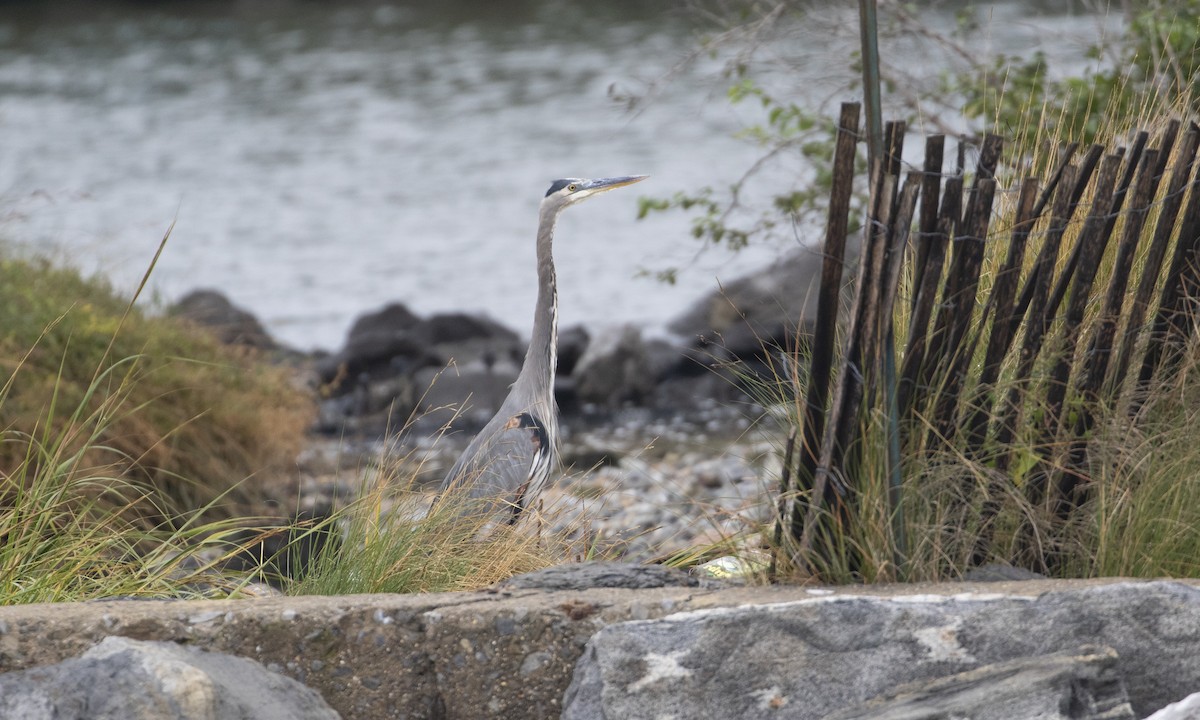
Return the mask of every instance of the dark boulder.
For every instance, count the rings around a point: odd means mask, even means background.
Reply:
[[[703,362],[719,361],[733,357],[744,359],[761,356],[765,348],[793,346],[796,338],[808,335],[815,317],[824,257],[819,249],[799,249],[754,273],[729,282],[702,299],[669,325],[669,329],[683,338],[690,347],[703,350],[695,357]],[[853,270],[848,266],[843,273],[843,287],[852,281]]]
[[[378,435],[387,430],[400,428],[412,414],[416,406],[417,391],[411,374],[402,372],[390,375],[362,373],[356,378],[336,378],[335,382],[321,387],[319,393],[321,397],[315,431],[327,434],[361,434]]]
[[[462,313],[445,313],[432,316],[412,327],[411,337],[439,359],[439,366],[454,365],[461,369],[501,369],[518,367],[526,347],[514,331],[486,317],[469,315]]]
[[[347,345],[352,345],[356,342],[370,337],[374,335],[389,335],[412,328],[420,322],[420,318],[409,310],[406,306],[398,302],[392,302],[378,310],[360,315],[352,325],[348,333]]]
[[[593,339],[574,369],[573,375],[575,391],[582,402],[613,408],[629,403],[641,403],[653,390],[657,374],[650,364],[650,358],[640,331],[635,327],[627,325],[607,329]]]
[[[418,395],[412,424],[416,429],[431,433],[448,426],[456,430],[477,431],[497,412],[516,377],[515,372],[473,368],[462,370],[451,368],[425,368],[415,374],[414,382]]]
[[[412,336],[412,329],[420,322],[419,318],[400,303],[392,303],[377,311],[360,316],[351,327],[345,344],[340,351],[318,363],[318,372],[327,394],[337,396],[355,391],[358,386],[378,378],[408,374],[416,369],[436,363],[438,359]]]
[[[319,428],[325,432],[355,432],[373,434],[399,430],[411,422],[435,431],[447,422],[474,421],[482,414],[489,416],[499,405],[516,374],[525,347],[515,332],[488,318],[460,313],[441,313],[422,319],[400,303],[394,303],[358,318],[351,329],[341,351],[317,362],[323,400]]]
[[[235,305],[222,293],[208,289],[200,289],[190,292],[169,308],[168,313],[172,316],[183,319],[208,329],[223,343],[270,351],[278,348],[277,343],[272,339],[258,319],[251,313]]]
[[[432,431],[447,425],[456,430],[474,431],[482,427],[499,408],[518,372],[525,346],[516,333],[489,318],[458,313],[446,313],[432,316],[414,327],[413,333],[439,361],[436,365],[420,369],[414,374],[413,381],[417,400],[412,421],[416,428]]]
[[[574,325],[559,331],[558,342],[558,350],[557,375],[565,377],[569,377],[573,374],[578,363],[588,348],[591,338],[590,333],[581,325]]]
[[[444,313],[433,315],[426,319],[418,322],[413,326],[413,336],[431,345],[443,345],[483,339],[514,342],[518,339],[516,333],[500,324],[486,317],[469,315],[464,313]]]

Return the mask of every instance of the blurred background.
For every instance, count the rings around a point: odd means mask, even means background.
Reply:
[[[0,239],[102,273],[131,293],[168,225],[177,223],[151,283],[160,302],[171,302],[196,287],[215,288],[260,317],[274,337],[301,350],[337,348],[355,316],[397,299],[420,313],[453,310],[480,312],[525,333],[535,294],[533,243],[537,206],[551,179],[649,173],[650,181],[573,209],[561,221],[556,243],[563,324],[634,322],[654,331],[719,282],[753,270],[818,237],[810,224],[778,229],[740,252],[704,251],[685,212],[654,213],[638,220],[638,194],[661,198],[736,183],[765,152],[745,130],[763,121],[761,105],[730,102],[726,94],[745,46],[702,43],[721,34],[724,5],[676,1],[460,0],[452,2],[249,0],[166,2],[0,1]],[[757,82],[801,105],[835,112],[838,102],[857,99],[857,16],[851,8],[816,11],[756,39]],[[952,30],[968,14],[980,24],[979,40],[1011,54],[1046,53],[1057,72],[1076,73],[1088,47],[1120,20],[1075,2],[1010,2],[919,4],[925,25]],[[742,212],[752,212],[752,197],[804,182],[804,159],[782,156],[746,182]],[[936,83],[945,66],[919,38],[889,46],[889,59]],[[674,285],[652,277],[666,266],[680,268]]]

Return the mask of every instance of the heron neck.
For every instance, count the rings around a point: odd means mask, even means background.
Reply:
[[[553,236],[558,212],[556,208],[542,207],[536,246],[536,255],[538,279],[538,291],[531,338],[522,369],[515,385],[521,385],[528,391],[524,397],[536,398],[552,404],[557,358],[557,296],[555,267],[552,255]]]

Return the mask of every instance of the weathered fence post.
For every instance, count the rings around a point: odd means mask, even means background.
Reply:
[[[1034,265],[1029,274],[1014,319],[1028,315],[1014,375],[1003,409],[999,414],[994,439],[999,452],[996,463],[997,470],[1005,472],[1010,468],[1012,459],[1012,443],[1016,435],[1016,426],[1023,408],[1025,391],[1034,365],[1040,353],[1053,319],[1046,308],[1055,263],[1058,257],[1064,235],[1090,174],[1086,164],[1082,171],[1069,163],[1062,167],[1061,181],[1055,194],[1048,228]]]
[[[927,139],[923,177],[917,253],[917,267],[914,273],[914,289],[907,342],[900,374],[898,393],[898,408],[901,419],[910,415],[913,399],[921,374],[921,368],[926,349],[926,339],[942,277],[949,234],[948,230],[941,228],[938,211],[944,143],[944,136],[938,135]],[[947,194],[951,194],[950,182],[956,182],[960,192],[962,181],[960,177],[947,183]]]
[[[878,337],[876,326],[888,244],[889,221],[893,213],[895,190],[893,170],[898,170],[898,160],[903,137],[903,124],[891,123],[889,127],[888,155],[876,160],[872,172],[871,210],[864,235],[857,282],[842,359],[814,474],[812,497],[805,512],[795,562],[805,566],[811,558],[818,531],[818,521],[827,506],[832,513],[835,526],[847,520],[851,491],[844,474],[845,453],[854,437],[868,374],[877,366],[878,348],[863,345],[867,338]]]
[[[989,307],[993,309],[991,333],[973,400],[967,407],[971,414],[967,423],[967,451],[969,456],[977,458],[982,455],[986,440],[989,416],[997,401],[993,396],[1001,365],[1012,343],[1014,331],[1011,321],[1026,244],[1036,222],[1035,205],[1038,194],[1038,181],[1034,178],[1026,178],[1022,183],[1005,262],[997,274],[989,300]],[[1001,508],[997,497],[999,489],[991,482],[980,508],[980,526],[969,562],[971,566],[979,566],[985,562],[990,551],[994,521]]]
[[[1178,206],[1173,209],[1165,202],[1144,261],[1143,270],[1131,304],[1120,349],[1109,380],[1109,394],[1113,397],[1120,397],[1138,341],[1154,290],[1158,284]],[[1193,124],[1180,149],[1180,155],[1166,192],[1168,202],[1177,203],[1183,200],[1171,200],[1182,190],[1193,161],[1200,135]],[[1164,158],[1169,154],[1169,148],[1164,146],[1159,148],[1159,157],[1155,169],[1155,183],[1159,182],[1163,171]],[[1178,285],[1178,278],[1169,274],[1163,285],[1164,293]],[[1187,245],[1182,234],[1176,248]],[[1148,346],[1145,353],[1157,352]],[[1193,203],[1197,196],[1193,190]],[[1171,299],[1165,295],[1167,303]]]
[[[1150,150],[1145,152],[1137,166],[1138,170],[1132,201],[1116,254],[1104,305],[1094,324],[1087,351],[1082,359],[1081,377],[1076,392],[1080,402],[1073,425],[1071,444],[1065,467],[1059,479],[1057,507],[1059,517],[1063,519],[1083,503],[1082,489],[1086,487],[1087,437],[1098,413],[1111,407],[1111,398],[1101,394],[1123,305],[1134,256],[1153,197],[1157,179],[1154,172],[1158,162],[1158,150]],[[1130,155],[1129,164],[1136,158]]]
[[[964,343],[973,320],[979,281],[985,250],[996,183],[994,177],[1003,146],[1003,140],[997,135],[988,135],[984,140],[959,234],[954,237],[952,256],[939,315],[939,324],[947,329],[942,354],[938,365],[940,381],[934,408],[934,430],[937,434],[932,443],[951,441],[955,433],[958,402],[969,357],[970,343]],[[940,322],[944,314],[947,322]]]
[[[1191,317],[1186,308],[1189,298],[1186,279],[1192,276],[1187,269],[1195,266],[1196,240],[1193,233],[1178,237],[1171,265],[1162,286],[1158,308],[1131,402],[1131,413],[1136,414],[1168,349],[1172,355],[1181,344],[1178,340],[1185,335],[1185,326]],[[1169,237],[1183,199],[1184,191],[1197,149],[1197,127],[1192,124],[1168,185],[1167,193],[1163,201],[1156,233],[1160,230]],[[1194,180],[1191,204],[1197,204],[1196,184]]]
[[[941,274],[949,248],[950,239],[957,234],[962,208],[964,146],[959,144],[957,173],[947,179],[941,199],[936,226],[930,245],[930,256],[920,293],[917,314],[910,323],[910,347],[914,352],[905,358],[901,383],[902,395],[901,412],[905,415],[923,413],[924,408],[919,408],[915,402],[919,391],[927,394],[933,383],[937,361],[942,357],[949,320],[943,303],[938,305],[938,285],[951,282],[941,283]],[[945,298],[947,290],[943,289],[941,297]],[[939,312],[933,315],[935,307]]]
[[[788,438],[798,453],[795,488],[789,487],[790,459],[782,479],[777,545],[787,522],[794,565],[811,570],[840,558],[852,573],[871,559],[844,536],[860,508],[867,465],[862,430],[879,427],[880,391],[887,416],[887,496],[895,565],[904,564],[905,525],[898,460],[901,442],[911,458],[936,460],[948,446],[988,478],[980,499],[972,471],[962,473],[960,523],[977,531],[965,562],[977,566],[989,558],[1005,491],[1023,495],[1013,540],[1033,568],[1060,569],[1061,556],[1038,537],[1042,506],[1054,537],[1089,499],[1092,433],[1121,403],[1131,366],[1140,363],[1130,409],[1134,418],[1155,376],[1174,370],[1196,331],[1200,297],[1200,171],[1194,172],[1200,129],[1193,123],[1181,139],[1178,122],[1169,122],[1157,148],[1147,149],[1149,134],[1136,133],[1130,147],[1108,154],[1096,143],[1073,165],[1076,144],[1065,147],[1044,184],[1035,177],[1023,178],[1005,245],[993,251],[991,224],[1002,140],[990,134],[982,144],[973,183],[964,198],[964,144],[959,144],[956,170],[943,181],[944,137],[927,139],[923,170],[908,172],[900,186],[903,123],[888,123],[884,149],[871,162],[871,192],[853,304],[845,321],[840,360],[835,352],[859,106],[847,104],[840,120],[821,289],[801,428]],[[898,297],[905,277],[911,278],[907,335],[897,383],[894,326]],[[984,269],[994,272],[986,299],[980,292]],[[1091,197],[1082,223],[1075,219],[1085,193]],[[1153,233],[1146,227],[1160,197]],[[1028,452],[1028,461],[1014,467],[1017,452]],[[1153,328],[1145,334],[1142,325],[1153,310]],[[1137,262],[1142,262],[1135,290],[1130,291]],[[1027,260],[1030,244],[1040,242],[1035,258]],[[917,235],[909,250],[915,215]],[[1174,241],[1167,273],[1162,269]],[[1044,233],[1035,231],[1047,213]]]
[[[1000,373],[1001,365],[1008,352],[1015,334],[1011,321],[1027,242],[1036,219],[1034,212],[1038,191],[1038,181],[1034,178],[1026,178],[1022,183],[1005,261],[997,273],[989,299],[988,307],[992,309],[992,327],[973,401],[967,406],[971,413],[967,425],[967,448],[977,457],[985,444],[988,419],[994,402],[993,389]],[[979,322],[982,329],[984,319]]]
[[[833,181],[824,242],[824,256],[816,317],[811,346],[809,379],[802,411],[802,439],[799,449],[799,463],[796,475],[797,491],[793,497],[790,524],[793,539],[798,540],[802,534],[806,503],[820,503],[820,498],[804,492],[813,490],[820,444],[823,437],[835,350],[838,313],[841,305],[842,284],[849,219],[849,210],[852,194],[861,109],[858,103],[844,103],[841,108],[834,158]],[[788,496],[789,488],[783,488],[784,496]]]

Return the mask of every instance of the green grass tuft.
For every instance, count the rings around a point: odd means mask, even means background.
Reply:
[[[110,467],[112,475],[151,486],[159,503],[134,503],[152,524],[164,520],[173,512],[205,508],[213,517],[232,514],[227,501],[250,499],[244,479],[284,474],[294,461],[313,413],[311,399],[294,387],[286,370],[268,365],[251,352],[222,346],[209,334],[175,320],[148,315],[104,282],[42,260],[0,259],[0,376],[9,380],[0,404],[0,427],[6,441],[0,445],[0,473],[11,476],[22,463],[39,454],[33,444],[53,438],[68,454],[85,454],[87,465]],[[81,421],[101,413],[104,423],[86,428]]]
[[[224,570],[229,559],[241,552],[248,526],[258,521],[244,516],[254,479],[283,471],[292,463],[311,415],[311,401],[291,384],[284,370],[269,366],[252,354],[223,347],[207,333],[177,321],[148,315],[106,283],[40,260],[0,258],[0,429],[0,604],[71,601],[110,597],[225,597],[238,593],[257,572],[234,575]]]

